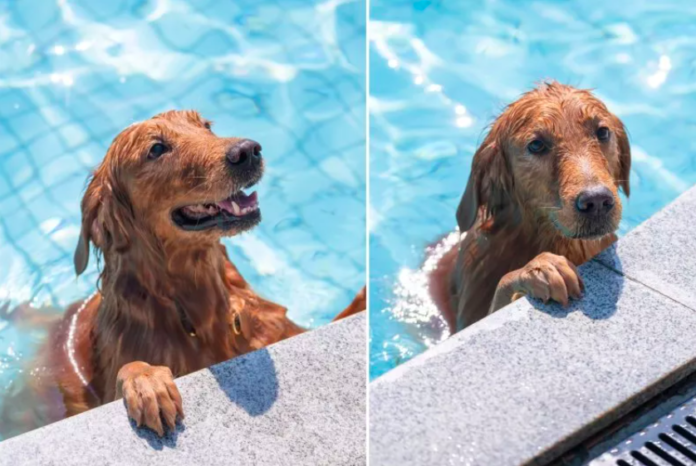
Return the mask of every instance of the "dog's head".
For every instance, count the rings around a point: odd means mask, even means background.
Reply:
[[[615,231],[621,218],[622,207],[618,192],[619,187],[629,196],[630,147],[623,123],[588,91],[556,83],[547,83],[526,94],[512,104],[498,117],[484,141],[474,156],[470,178],[457,212],[457,219],[461,231],[466,231],[474,225],[478,215],[494,217],[508,207],[516,207],[520,216],[532,216],[539,226],[547,225],[567,238],[591,239],[598,238]]]
[[[218,241],[221,237],[235,234],[253,228],[261,219],[256,193],[246,194],[242,190],[249,188],[259,181],[264,171],[260,144],[247,139],[219,137],[212,132],[210,123],[194,111],[170,111],[128,127],[115,138],[89,184],[82,202],[82,230],[75,256],[75,267],[79,275],[88,264],[90,240],[101,250],[126,251],[135,235],[146,234],[162,242],[193,242],[198,244]]]

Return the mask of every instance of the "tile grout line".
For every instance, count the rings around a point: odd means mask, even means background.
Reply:
[[[606,269],[611,271],[623,277],[636,284],[646,288],[655,293],[669,300],[694,312],[696,312],[696,309],[654,288],[612,267],[604,263],[596,258],[594,258],[590,261],[600,265]]]

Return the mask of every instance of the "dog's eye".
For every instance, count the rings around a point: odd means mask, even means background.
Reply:
[[[543,141],[539,139],[534,139],[536,140],[531,141],[527,146],[528,151],[533,154],[539,154],[543,153],[546,149],[546,145]]]
[[[167,152],[168,152],[169,149],[165,144],[161,143],[155,143],[150,149],[148,156],[149,159],[156,159],[160,157]]]
[[[211,130],[211,126],[212,126],[210,122],[205,120],[204,125],[206,129]]]
[[[605,141],[609,140],[610,136],[610,130],[606,127],[601,127],[597,129],[596,134],[597,138],[601,141]]]

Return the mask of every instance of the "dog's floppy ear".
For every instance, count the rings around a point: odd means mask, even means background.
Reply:
[[[463,195],[456,212],[456,217],[460,232],[464,232],[470,229],[474,224],[476,220],[479,207],[479,202],[477,177],[473,170],[473,162],[472,165],[472,169]]]
[[[110,180],[113,176],[102,167],[96,171],[89,184],[81,202],[82,218],[81,231],[74,257],[75,272],[78,276],[83,273],[89,263],[90,247],[90,242],[103,251],[112,248],[122,251],[128,247],[129,241],[128,228],[132,228],[133,216],[132,207],[124,190]]]
[[[81,202],[82,218],[81,230],[77,246],[74,255],[74,263],[76,275],[78,276],[83,273],[89,263],[90,247],[90,241],[94,241],[97,246],[100,244],[96,237],[102,237],[97,230],[98,226],[98,218],[102,200],[101,187],[101,182],[96,172],[89,184]]]
[[[623,190],[626,196],[630,197],[630,184],[631,152],[628,136],[624,126],[619,120],[619,130],[617,134],[619,153],[619,176],[618,174],[619,185]]]
[[[487,214],[493,215],[511,202],[511,195],[513,182],[509,168],[499,140],[498,131],[494,126],[476,152],[473,158],[471,171],[467,185],[457,210],[456,216],[460,232],[464,232],[468,230],[475,224],[480,207],[485,205]]]

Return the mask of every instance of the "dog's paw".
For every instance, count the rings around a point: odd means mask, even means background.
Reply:
[[[579,299],[584,289],[584,284],[574,264],[565,257],[546,252],[539,255],[522,268],[514,272],[512,287],[515,292],[539,299],[546,303],[551,299],[565,306],[569,304],[569,298]]]
[[[184,418],[182,400],[174,381],[173,375],[170,369],[164,366],[152,366],[144,362],[137,361],[124,365],[120,370],[117,377],[117,394],[124,399],[129,417],[133,419],[139,427],[144,425],[155,431],[160,436],[164,436],[163,419],[171,431],[175,428],[177,415],[182,419]]]

